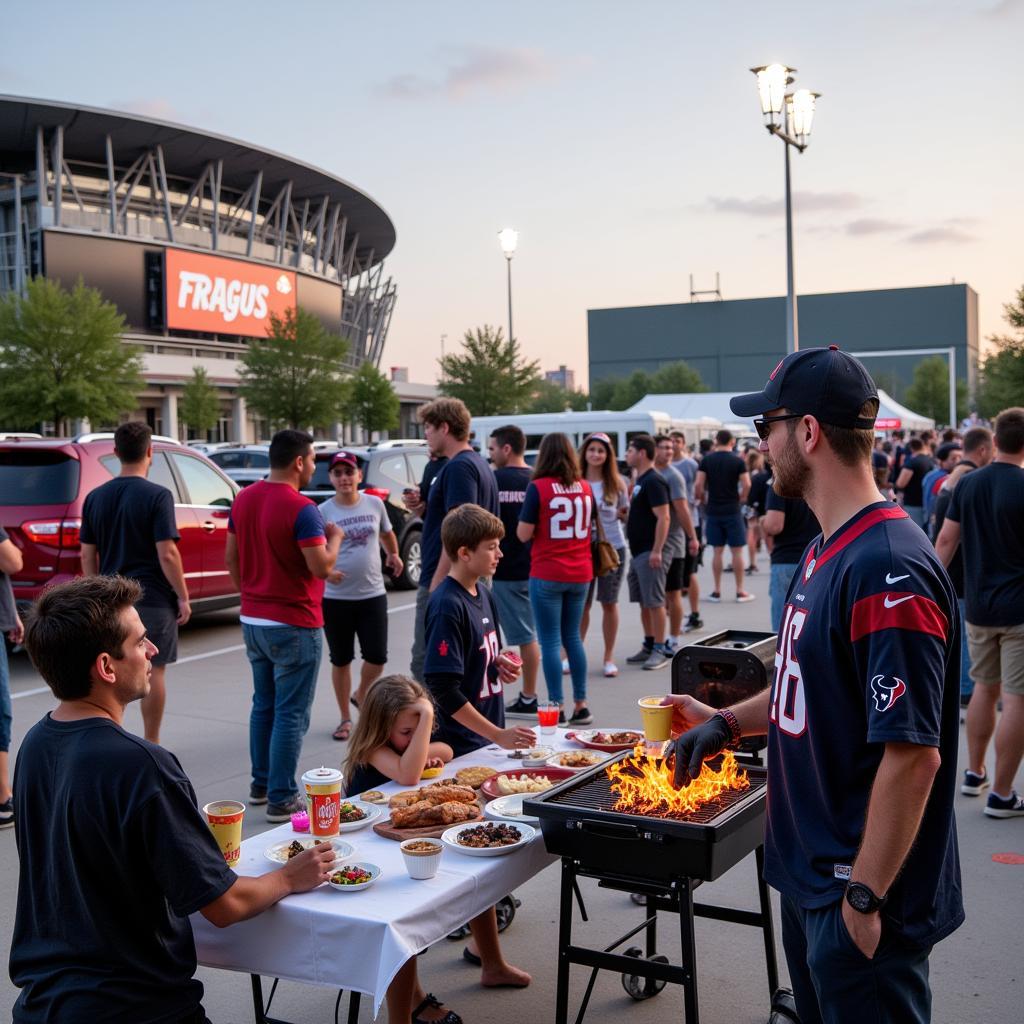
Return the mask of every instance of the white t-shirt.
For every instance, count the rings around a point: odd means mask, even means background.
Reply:
[[[356,600],[382,596],[385,592],[380,553],[380,534],[393,531],[384,503],[378,497],[360,492],[358,501],[352,505],[342,505],[334,498],[327,499],[319,507],[324,521],[336,523],[345,533],[334,568],[343,572],[346,577],[339,583],[325,582],[324,598],[346,600]]]
[[[603,481],[588,481],[594,494],[594,499],[599,512],[601,525],[606,539],[615,549],[625,548],[626,544],[622,521],[618,517],[618,510],[628,507],[628,498],[625,490],[620,490],[617,501],[614,505],[607,504],[603,499]]]

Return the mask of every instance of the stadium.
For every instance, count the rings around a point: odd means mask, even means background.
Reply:
[[[383,266],[397,239],[393,224],[382,207],[361,190],[330,173],[265,148],[148,117],[55,102],[0,95],[0,293],[22,289],[27,280],[40,274],[70,287],[80,278],[117,306],[128,323],[122,340],[142,353],[145,385],[132,418],[144,418],[157,433],[183,438],[177,412],[178,399],[195,366],[204,367],[221,400],[221,418],[211,438],[251,441],[267,435],[267,425],[253,419],[238,391],[237,360],[251,338],[266,335],[270,316],[298,306],[316,315],[327,329],[350,340],[347,362],[354,368],[366,361],[379,364],[397,291]]]

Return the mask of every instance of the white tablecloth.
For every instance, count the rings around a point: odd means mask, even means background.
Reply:
[[[381,878],[367,890],[345,894],[326,885],[308,893],[289,896],[256,918],[219,930],[197,912],[192,918],[199,963],[208,966],[322,985],[373,995],[375,1016],[394,975],[409,958],[449,934],[556,860],[546,852],[539,828],[533,843],[510,854],[491,858],[470,857],[445,849],[438,874],[431,880],[415,881],[408,877],[398,842],[380,837],[369,827],[340,836],[357,847],[351,860],[372,862],[382,868]],[[238,874],[256,877],[275,868],[263,855],[269,845],[294,836],[289,823],[243,841]],[[514,771],[522,766],[498,747],[488,747],[455,760],[443,773],[474,763]],[[538,741],[557,750],[573,748],[560,729],[554,738],[543,737]],[[407,788],[391,784],[383,788],[387,793]]]

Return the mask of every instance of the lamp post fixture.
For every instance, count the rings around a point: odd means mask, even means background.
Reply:
[[[512,298],[511,267],[511,262],[517,246],[518,238],[518,232],[509,226],[498,233],[499,241],[507,263],[508,320],[508,335],[510,342],[513,337]]]
[[[799,349],[797,302],[794,285],[790,153],[791,146],[802,154],[809,144],[816,100],[821,95],[804,88],[788,93],[786,88],[793,83],[796,69],[778,63],[750,69],[756,76],[759,96],[766,129],[784,142],[785,155],[785,195],[787,269],[786,350],[788,355]]]

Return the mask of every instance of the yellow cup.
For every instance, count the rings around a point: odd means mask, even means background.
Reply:
[[[649,744],[658,743],[663,743],[671,738],[671,728],[673,709],[672,705],[661,706],[662,696],[647,696],[639,699],[638,704],[640,708],[645,739]]]
[[[232,867],[237,866],[240,856],[240,848],[245,804],[235,801],[215,801],[204,806],[203,811],[206,816],[209,826],[227,864]]]

